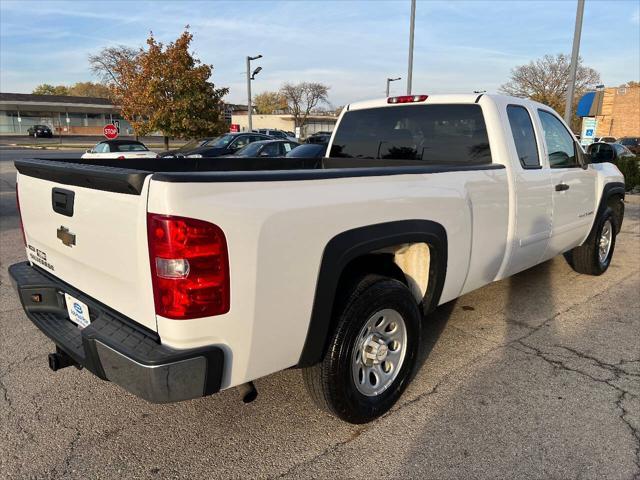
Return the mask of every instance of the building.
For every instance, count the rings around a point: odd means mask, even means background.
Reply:
[[[129,123],[120,116],[120,108],[107,99],[103,98],[7,93],[0,93],[0,134],[9,135],[15,135],[26,134],[29,127],[38,124],[48,125],[56,134],[83,135],[102,135],[104,125],[111,123],[115,120],[119,121],[121,135],[133,134],[133,129]]]
[[[640,137],[640,86],[604,88],[583,95],[578,104],[577,115],[583,118],[583,127],[586,123],[587,128],[583,128],[583,138],[585,133],[591,133],[588,138],[608,136],[618,138],[629,136]]]
[[[253,113],[252,116],[252,127],[254,130],[264,128],[295,132],[295,124],[294,117],[289,114],[262,115]],[[301,137],[305,138],[317,132],[324,131],[332,131],[337,121],[337,116],[333,115],[321,115],[309,115],[301,132]],[[248,131],[248,118],[247,111],[232,114],[232,123],[239,126],[240,131]]]

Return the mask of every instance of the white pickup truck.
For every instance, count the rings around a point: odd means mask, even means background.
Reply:
[[[80,366],[152,402],[174,402],[208,395],[239,385],[247,402],[256,396],[251,380],[291,367],[301,368],[311,396],[322,408],[351,423],[366,423],[387,411],[404,391],[415,369],[421,326],[437,306],[564,253],[575,271],[596,276],[608,269],[624,213],[624,177],[612,163],[592,164],[560,117],[548,107],[524,99],[487,95],[413,95],[353,103],[343,110],[328,146],[328,158],[166,159],[82,162],[73,161],[17,160],[17,192],[28,261],[9,267],[27,317],[55,343],[56,351],[48,356],[51,369]]]

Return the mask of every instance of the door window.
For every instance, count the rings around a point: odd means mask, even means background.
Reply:
[[[94,152],[97,153],[109,153],[109,145],[106,143],[98,143],[94,148]]]
[[[548,154],[549,163],[551,168],[558,168],[579,167],[579,164],[573,135],[569,132],[557,117],[553,114],[544,110],[538,110],[540,119],[543,127]]]
[[[276,157],[280,155],[279,150],[279,144],[277,143],[270,143],[265,145],[260,154],[260,156]]]
[[[540,164],[535,134],[530,116],[526,108],[518,105],[509,105],[507,108],[507,113],[519,160],[523,168],[540,168]]]
[[[241,148],[250,143],[250,136],[240,136],[242,137],[238,137],[232,144],[233,149],[237,149]]]

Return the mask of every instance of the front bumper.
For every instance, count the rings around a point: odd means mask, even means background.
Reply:
[[[32,266],[27,261],[9,266],[9,273],[28,318],[63,351],[77,363],[104,380],[112,381],[134,394],[154,403],[169,403],[205,396],[219,391],[224,363],[224,353],[220,347],[210,346],[185,350],[172,349],[161,344],[156,333],[148,330],[40,269]],[[89,306],[91,324],[82,330],[69,320],[64,294],[65,292]]]

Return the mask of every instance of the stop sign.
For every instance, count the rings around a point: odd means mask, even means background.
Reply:
[[[110,140],[114,139],[118,137],[118,131],[116,126],[112,124],[106,124],[103,129],[103,133],[106,138]]]

